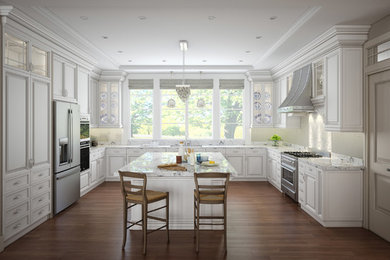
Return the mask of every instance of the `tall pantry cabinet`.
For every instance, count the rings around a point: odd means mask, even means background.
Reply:
[[[2,97],[2,201],[2,227],[1,232],[3,240],[3,246],[6,246],[49,218],[51,211],[51,131],[52,127],[51,112],[51,84],[49,67],[50,55],[48,48],[39,42],[25,39],[16,32],[7,32],[2,34],[4,46]]]

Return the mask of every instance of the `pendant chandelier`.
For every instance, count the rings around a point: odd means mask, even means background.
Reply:
[[[188,99],[190,95],[190,85],[186,85],[185,82],[185,52],[187,51],[188,47],[188,42],[184,40],[182,40],[179,42],[180,46],[180,50],[182,51],[183,57],[182,77],[182,84],[180,85],[176,85],[176,91],[180,99],[184,102],[186,102]]]

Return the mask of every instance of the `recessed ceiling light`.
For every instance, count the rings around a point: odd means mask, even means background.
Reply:
[[[103,39],[108,39],[108,36],[102,36]]]
[[[161,61],[165,63],[167,61],[165,59]]]
[[[138,16],[138,19],[141,20],[146,20],[146,16]]]
[[[202,62],[207,62],[207,60],[202,60]]]
[[[248,54],[252,52],[248,50],[244,52]]]
[[[83,20],[88,20],[88,17],[86,16],[80,16],[80,19]]]
[[[243,60],[239,60],[239,62],[243,62]]]
[[[122,54],[124,52],[122,50],[118,50],[117,52],[118,54]]]
[[[256,36],[256,39],[261,39],[263,37],[261,36]]]
[[[132,62],[131,58],[129,61],[128,59],[128,62]]]
[[[279,17],[275,16],[272,16],[268,19],[273,20],[275,20]]]
[[[215,20],[217,18],[214,16],[208,16],[208,19],[211,20]]]

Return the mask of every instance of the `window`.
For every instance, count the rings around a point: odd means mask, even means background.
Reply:
[[[243,139],[243,100],[244,80],[220,80],[220,112],[221,132],[220,134],[222,139]]]
[[[162,138],[185,138],[185,103],[181,101],[177,94],[175,89],[161,89],[161,107],[162,105],[161,114],[161,126]]]
[[[130,104],[130,120],[131,138],[138,139],[145,139],[152,138],[153,122],[153,80],[129,80]]]
[[[191,89],[191,93],[190,97],[188,101],[188,134],[189,138],[194,139],[208,139],[212,138],[212,99],[213,89]]]

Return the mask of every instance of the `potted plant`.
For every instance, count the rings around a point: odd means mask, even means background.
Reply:
[[[279,141],[280,141],[282,140],[280,136],[275,134],[269,139],[272,141],[273,141],[273,146],[279,146]]]

